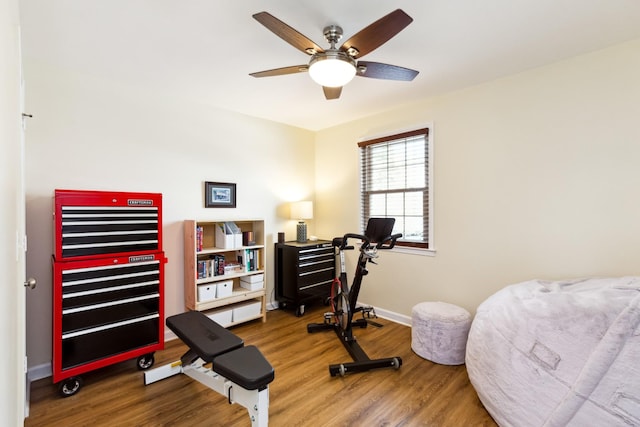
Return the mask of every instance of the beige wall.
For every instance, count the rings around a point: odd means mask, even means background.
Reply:
[[[27,133],[27,230],[30,240],[28,271],[38,278],[39,287],[28,295],[27,349],[31,368],[51,361],[51,313],[52,195],[55,188],[97,190],[158,192],[163,194],[164,248],[169,261],[166,266],[165,313],[169,315],[184,311],[183,286],[183,247],[182,220],[190,219],[260,218],[266,220],[267,264],[272,265],[272,246],[279,231],[285,231],[289,239],[295,237],[295,221],[288,220],[287,201],[312,198],[314,189],[313,133],[303,130],[162,96],[51,68],[26,58],[27,108],[34,116]],[[237,209],[204,209],[203,204],[203,181],[233,182],[237,184]],[[268,301],[273,298],[273,269],[267,272]]]
[[[639,275],[638,246],[640,239],[640,205],[637,201],[640,175],[640,40],[638,40],[435,98],[399,110],[319,132],[316,138],[316,166],[317,234],[328,238],[349,231],[358,231],[359,187],[357,140],[433,124],[434,150],[435,258],[389,252],[382,255],[378,266],[372,266],[363,286],[360,301],[409,317],[413,305],[420,301],[440,300],[458,304],[473,312],[484,299],[505,285],[534,278],[553,279],[587,276]]]

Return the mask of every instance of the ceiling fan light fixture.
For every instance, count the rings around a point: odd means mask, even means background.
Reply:
[[[326,51],[313,56],[309,64],[309,73],[312,79],[318,84],[324,87],[342,87],[351,81],[356,73],[356,64],[355,60],[344,53],[340,51]]]

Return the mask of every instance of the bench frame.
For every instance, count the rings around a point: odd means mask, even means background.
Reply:
[[[145,385],[179,374],[184,374],[199,382],[209,388],[226,397],[230,404],[235,403],[245,407],[248,411],[252,427],[263,427],[268,425],[269,389],[268,385],[261,390],[259,389],[249,390],[227,379],[210,368],[206,367],[207,363],[197,356],[195,361],[187,364],[180,360],[169,364],[145,371],[144,376]],[[189,351],[185,356],[191,353]]]
[[[274,369],[255,346],[244,346],[243,340],[200,312],[196,311],[188,311],[166,318],[166,324],[189,348],[180,360],[144,372],[144,381],[145,385],[179,374],[184,374],[222,395],[226,397],[229,404],[237,403],[248,410],[252,427],[264,427],[268,426],[269,384],[274,378]]]

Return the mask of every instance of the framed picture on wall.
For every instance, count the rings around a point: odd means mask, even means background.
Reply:
[[[205,182],[205,208],[236,208],[236,183]]]

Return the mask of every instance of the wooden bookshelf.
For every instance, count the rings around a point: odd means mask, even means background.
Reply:
[[[202,311],[226,327],[252,320],[259,319],[266,322],[265,243],[264,220],[236,220],[206,221],[184,220],[184,285],[185,305],[187,309]],[[219,275],[220,270],[215,268],[215,258],[224,257],[225,265],[238,262],[238,256],[243,256],[242,268],[236,267],[236,271],[227,271]],[[239,231],[230,238],[225,232],[224,223],[233,223]],[[211,297],[212,293],[208,292],[206,298],[203,297],[203,288],[208,289],[218,287],[215,297]],[[242,234],[251,231],[253,238],[252,242],[242,242]],[[254,280],[253,288],[248,289],[240,285],[243,281]],[[201,291],[199,296],[199,286]],[[225,291],[223,295],[221,289]]]

